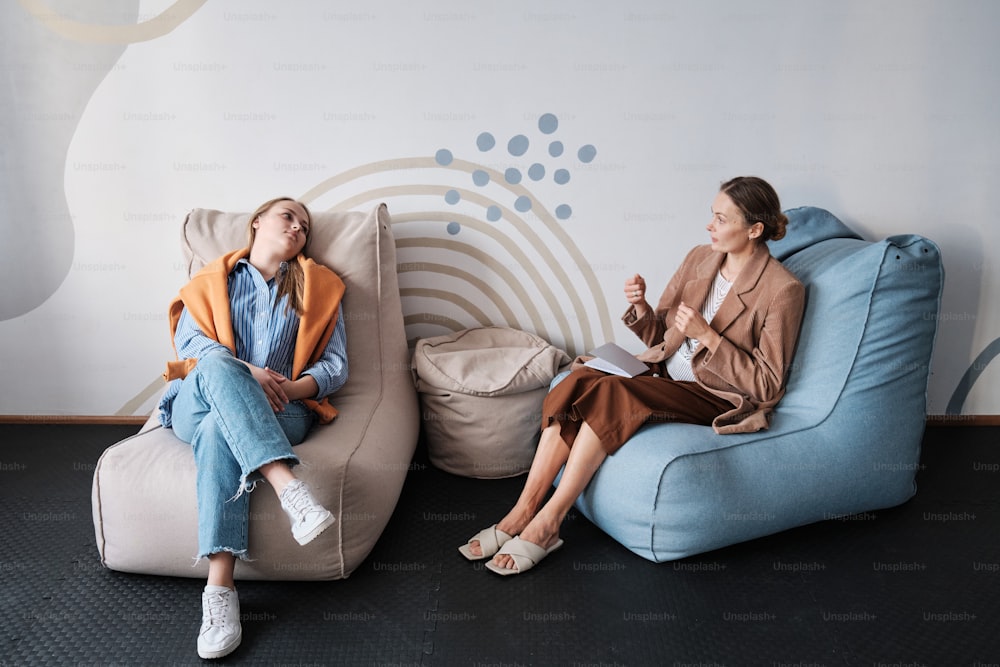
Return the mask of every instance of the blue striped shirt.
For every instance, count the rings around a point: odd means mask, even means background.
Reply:
[[[228,289],[237,358],[256,366],[269,368],[291,379],[294,348],[300,319],[294,310],[286,308],[288,297],[277,300],[277,279],[266,280],[246,259],[240,259],[229,276]],[[318,386],[316,400],[332,394],[342,387],[349,375],[346,351],[346,333],[341,306],[338,310],[338,319],[333,333],[319,360],[303,372],[314,378]],[[174,343],[179,359],[192,358],[201,359],[213,352],[231,353],[226,347],[202,333],[185,307],[181,314],[174,337]],[[167,428],[171,425],[171,406],[183,380],[173,380],[160,402],[160,423]]]

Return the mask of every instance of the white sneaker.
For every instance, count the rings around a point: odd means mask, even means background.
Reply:
[[[204,659],[212,659],[226,656],[238,647],[242,637],[239,602],[236,591],[223,586],[215,586],[207,585],[202,595],[203,617],[197,644],[199,656]]]
[[[291,521],[293,536],[300,545],[304,545],[310,542],[336,521],[334,516],[315,500],[306,484],[300,480],[296,479],[288,483],[281,493],[280,498],[281,505]]]

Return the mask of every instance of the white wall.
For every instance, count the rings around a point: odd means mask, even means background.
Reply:
[[[774,183],[786,208],[807,205],[825,207],[870,240],[901,233],[924,234],[942,247],[947,277],[928,413],[1000,414],[1000,362],[988,363],[1000,334],[998,230],[994,192],[1000,168],[998,42],[1000,3],[962,0],[690,2],[470,2],[201,0],[153,1],[21,0],[2,4],[5,84],[0,84],[4,160],[0,200],[0,356],[4,377],[0,414],[137,415],[150,411],[164,361],[172,356],[165,318],[166,304],[185,280],[179,243],[179,224],[192,206],[244,211],[277,194],[303,197],[315,208],[364,208],[385,200],[396,220],[409,338],[445,333],[448,320],[474,327],[478,317],[543,332],[559,345],[578,353],[608,337],[635,349],[638,342],[619,324],[622,283],[635,271],[661,287],[689,246],[706,241],[707,210],[719,182],[736,174],[759,174]],[[519,134],[529,142],[524,155],[510,155],[506,144]],[[489,296],[463,276],[462,270],[487,280]],[[523,175],[518,186],[502,182],[508,167]],[[497,139],[491,151],[476,145],[483,132]],[[579,147],[597,148],[592,161],[580,161]],[[484,186],[472,178],[478,168],[492,174]],[[527,169],[537,162],[546,172],[536,181]],[[530,211],[515,208],[519,195],[531,199]],[[506,211],[499,221],[487,213],[491,204]],[[549,154],[552,141],[562,142],[564,154]],[[567,170],[569,182],[555,182],[557,169]]]

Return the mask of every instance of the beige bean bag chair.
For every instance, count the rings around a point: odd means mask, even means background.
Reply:
[[[249,534],[249,561],[237,562],[236,576],[241,579],[310,580],[347,578],[371,551],[394,510],[417,443],[419,428],[418,401],[411,374],[396,272],[395,246],[384,204],[369,212],[313,212],[313,226],[306,254],[337,272],[348,287],[343,302],[348,344],[349,380],[331,399],[340,414],[332,424],[316,427],[296,451],[303,463],[295,470],[336,518],[336,523],[311,543],[302,547],[293,540],[288,521],[271,489],[263,481],[252,495]],[[155,412],[139,433],[108,448],[97,462],[93,483],[92,504],[97,547],[105,567],[128,572],[201,578],[207,575],[207,559],[193,566],[197,548],[197,521],[194,461],[190,446],[159,425]],[[182,244],[191,276],[211,259],[245,244],[248,215],[197,209],[189,214],[183,225]]]

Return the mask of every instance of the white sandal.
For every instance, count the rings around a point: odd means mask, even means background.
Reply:
[[[535,566],[544,558],[561,547],[563,543],[563,539],[558,539],[550,548],[546,549],[536,544],[517,537],[507,543],[498,553],[510,556],[514,563],[515,568],[503,568],[496,565],[492,562],[486,563],[486,568],[499,575],[506,576],[523,573]]]
[[[494,524],[488,528],[482,530],[470,539],[468,543],[459,547],[460,553],[466,558],[471,561],[477,561],[493,557],[505,543],[512,539],[512,536],[501,530],[497,529],[497,524]],[[473,541],[478,541],[480,545],[481,555],[476,555],[472,553],[470,548]]]

